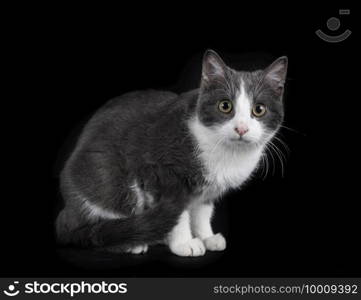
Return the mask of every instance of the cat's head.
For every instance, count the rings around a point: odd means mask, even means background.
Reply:
[[[269,66],[263,70],[259,70],[251,72],[236,71],[227,66],[217,54],[211,50],[207,50],[203,59],[202,76],[199,96],[197,106],[197,121],[202,129],[202,134],[218,143],[235,146],[252,147],[257,147],[265,144],[274,134],[278,129],[283,119],[284,112],[282,99],[287,70],[287,57],[281,57],[276,60]]]

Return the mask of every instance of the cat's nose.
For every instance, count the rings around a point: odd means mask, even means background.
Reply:
[[[242,124],[240,125],[238,125],[235,129],[236,132],[241,136],[242,136],[249,131],[249,129],[246,125]]]

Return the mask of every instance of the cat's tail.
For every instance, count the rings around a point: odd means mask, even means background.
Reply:
[[[84,247],[95,247],[120,246],[128,247],[143,244],[152,244],[164,241],[167,235],[176,224],[181,211],[177,206],[171,203],[163,204],[146,210],[141,214],[119,219],[101,219],[94,223],[87,223],[84,225],[71,228],[65,226],[65,212],[63,212],[63,216],[60,214],[57,221],[57,233],[58,241],[62,244],[71,244]]]

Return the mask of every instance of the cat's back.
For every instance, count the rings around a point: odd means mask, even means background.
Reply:
[[[129,92],[120,96],[114,98],[110,100],[102,107],[100,109],[97,113],[112,112],[116,113],[118,112],[125,115],[126,117],[126,113],[137,114],[151,114],[156,112],[160,110],[166,106],[174,102],[178,96],[177,94],[170,91],[154,90],[146,90],[142,91],[137,91]]]
[[[157,115],[175,102],[178,97],[178,94],[168,91],[146,90],[144,91],[138,91],[130,92],[114,98],[110,100],[97,110],[95,113],[85,126],[79,140],[82,145],[87,142],[97,140],[112,140],[117,139],[121,136],[123,132],[135,127],[137,124],[141,124],[143,120],[147,119],[151,116]]]
[[[68,171],[77,167],[83,159],[87,159],[94,153],[98,153],[98,160],[100,154],[105,157],[110,157],[113,148],[123,149],[127,146],[131,136],[138,134],[142,127],[142,124],[149,123],[149,118],[156,120],[154,117],[160,114],[159,112],[163,111],[178,99],[178,95],[169,91],[146,90],[144,91],[136,91],[127,93],[109,100],[101,107],[97,110],[84,126],[79,135],[76,143],[70,151],[68,158],[62,170],[62,177],[67,176]]]

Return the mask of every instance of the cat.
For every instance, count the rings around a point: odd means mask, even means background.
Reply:
[[[280,57],[265,69],[248,72],[235,70],[226,65],[216,52],[208,49],[203,56],[200,88],[179,95],[172,92],[151,90],[131,92],[111,100],[98,110],[85,126],[60,175],[60,190],[65,203],[56,220],[57,240],[61,243],[125,253],[139,254],[147,252],[149,245],[166,244],[171,252],[179,256],[202,256],[207,251],[223,251],[226,247],[226,241],[222,234],[213,232],[211,224],[215,201],[232,189],[242,186],[250,177],[259,164],[267,143],[271,140],[280,127],[284,117],[283,98],[288,62],[287,57]]]

